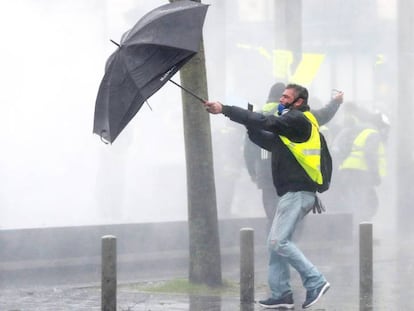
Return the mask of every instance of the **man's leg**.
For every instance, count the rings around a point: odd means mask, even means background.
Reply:
[[[279,198],[274,187],[272,183],[262,188],[262,201],[265,212],[267,219],[267,227],[269,233],[274,218],[276,209],[279,199]]]
[[[280,256],[276,251],[271,251],[269,260],[268,283],[272,294],[272,298],[277,299],[281,298],[285,294],[291,292],[290,281],[290,274],[289,265],[286,257]]]
[[[289,280],[284,279],[290,275],[286,274],[280,259],[282,257],[297,270],[301,277],[304,287],[308,290],[312,290],[320,286],[326,282],[324,277],[296,246],[291,240],[293,234],[299,221],[304,217],[313,206],[315,199],[315,194],[310,192],[290,192],[281,197],[277,209],[275,217],[268,240],[268,245],[271,252],[276,252],[279,256],[273,257],[269,264],[269,274],[272,273],[274,275],[269,275],[269,279],[273,279],[272,288],[280,288],[271,294],[277,295],[286,290],[286,284],[289,284]],[[278,274],[277,278],[274,274]]]
[[[289,266],[287,262],[286,258],[279,255],[275,252],[271,250],[269,261],[269,270],[268,279],[269,287],[272,293],[271,297],[265,300],[260,300],[259,303],[262,307],[269,308],[275,308],[290,309],[294,308],[293,295],[290,286],[290,273]]]

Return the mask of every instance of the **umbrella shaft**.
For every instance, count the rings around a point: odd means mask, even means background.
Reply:
[[[171,82],[182,89],[183,90],[190,94],[199,100],[203,103],[207,101],[197,95],[191,91],[185,88],[179,84],[170,79],[168,80]]]

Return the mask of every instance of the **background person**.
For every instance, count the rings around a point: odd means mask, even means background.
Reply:
[[[248,134],[245,137],[243,152],[245,164],[250,177],[257,187],[261,192],[262,203],[268,223],[269,229],[273,219],[276,207],[279,199],[274,187],[272,180],[271,167],[271,157],[270,152],[265,149],[259,147],[249,140]],[[274,83],[270,89],[266,103],[262,108],[261,112],[266,115],[277,115],[278,111],[279,101],[285,88],[285,83]]]
[[[387,116],[379,112],[371,112],[363,109],[357,106],[353,103],[345,103],[345,124],[342,130],[335,139],[332,147],[332,151],[336,174],[334,171],[335,181],[331,194],[335,198],[338,211],[352,212],[356,225],[363,221],[370,221],[376,214],[379,206],[379,202],[376,188],[380,185],[383,178],[386,174],[386,157],[385,150],[390,124]]]

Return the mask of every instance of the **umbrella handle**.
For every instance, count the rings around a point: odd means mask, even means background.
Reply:
[[[194,93],[188,89],[185,88],[179,84],[170,79],[168,80],[171,82],[182,89],[183,90],[190,94],[199,100],[203,103],[207,101],[205,100]]]

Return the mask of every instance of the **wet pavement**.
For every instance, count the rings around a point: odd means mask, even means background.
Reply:
[[[373,252],[374,256],[373,273],[374,277],[373,296],[373,310],[413,310],[414,296],[411,289],[414,278],[414,258],[411,239],[399,240],[389,237],[376,239]],[[206,311],[212,310],[217,311],[237,310],[244,311],[263,310],[256,304],[249,304],[241,305],[238,295],[224,295],[220,297],[216,297],[197,295],[192,296],[180,294],[159,294],[140,292],[130,286],[123,286],[127,283],[157,281],[188,277],[185,268],[174,271],[168,275],[160,271],[129,280],[118,280],[117,299],[117,311],[150,311],[171,310]],[[3,286],[0,290],[0,311],[64,311],[69,310],[84,311],[101,310],[101,296],[99,284],[94,283],[59,286],[43,286],[39,280],[39,286],[7,288]],[[309,257],[325,275],[331,284],[331,288],[323,298],[313,307],[307,310],[346,310],[359,310],[359,288],[358,251],[357,247],[338,244],[333,244],[325,250],[307,251]],[[255,264],[255,296],[257,300],[267,297],[266,274],[266,255],[262,248],[256,251]],[[292,271],[292,282],[296,310],[300,310],[305,294],[296,272]],[[235,282],[239,281],[238,260],[232,265],[223,265],[223,279]]]

